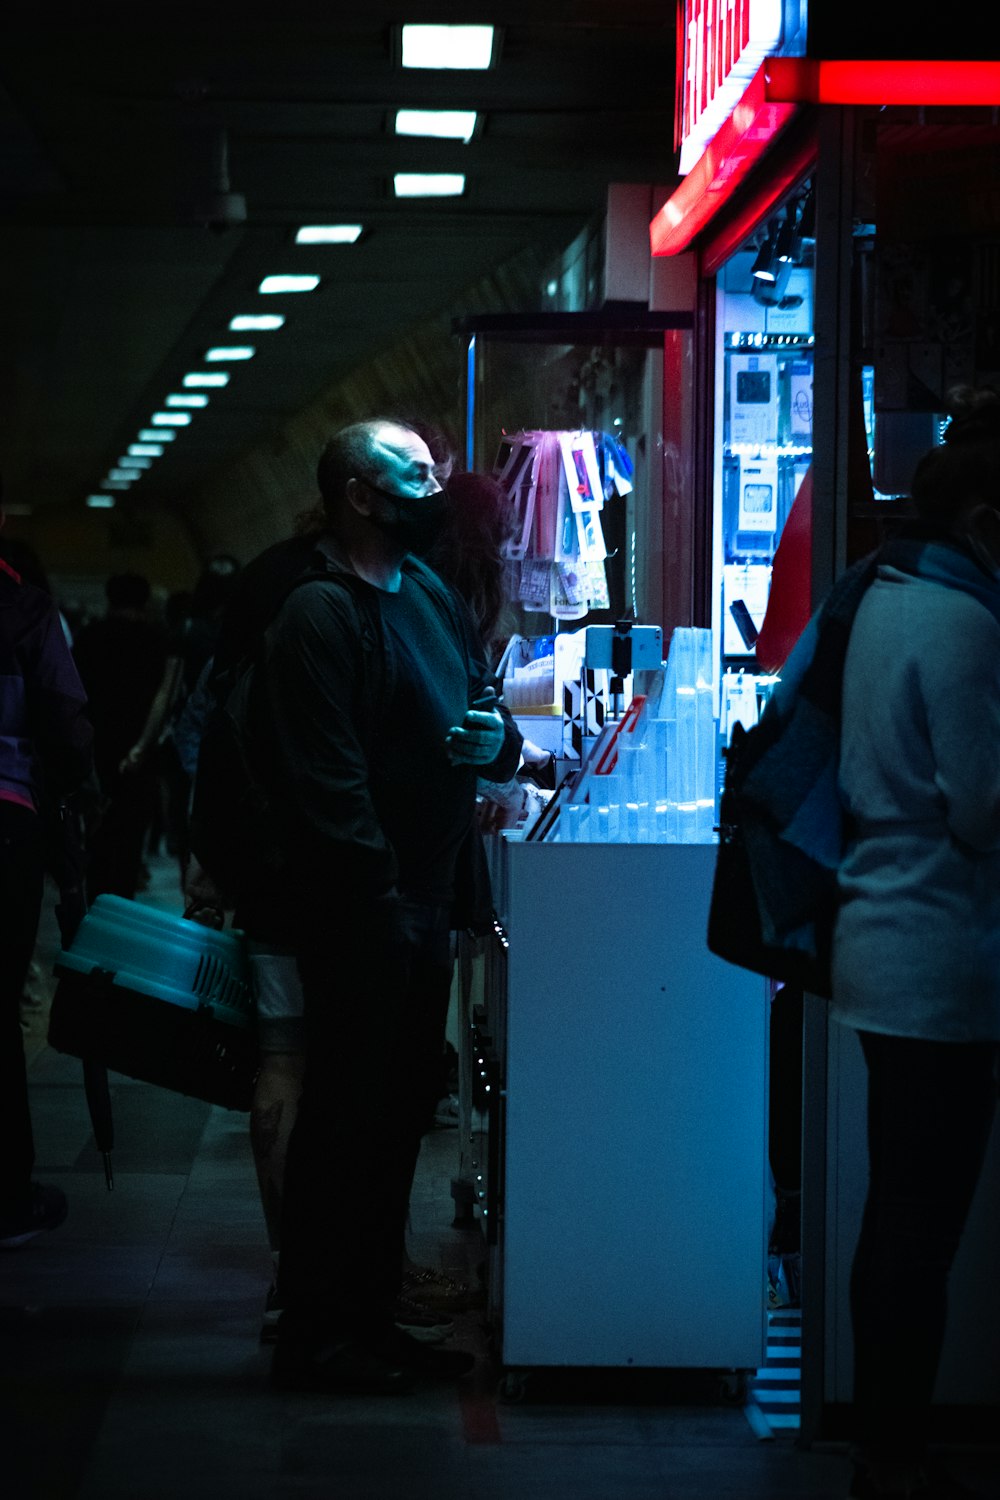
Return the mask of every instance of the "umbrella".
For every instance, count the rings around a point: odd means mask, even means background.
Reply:
[[[63,948],[68,949],[87,910],[84,880],[85,872],[85,831],[82,814],[66,801],[59,805],[61,835],[59,855],[52,872],[59,889],[59,901],[55,908]],[[82,1058],[85,1093],[96,1145],[102,1156],[107,1189],[112,1192],[114,1185],[111,1157],[114,1141],[114,1129],[107,1069],[99,1056]]]

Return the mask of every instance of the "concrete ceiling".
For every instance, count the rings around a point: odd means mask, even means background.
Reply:
[[[236,7],[212,4],[156,6],[123,4],[51,7],[11,6],[0,24],[0,469],[11,505],[81,507],[126,447],[213,344],[249,341],[257,349],[129,493],[181,507],[245,451],[410,327],[445,310],[480,277],[533,244],[555,255],[603,208],[609,182],[666,182],[672,179],[673,13],[662,0],[580,0],[576,3],[389,5],[380,0]],[[500,27],[499,60],[489,72],[404,71],[395,59],[398,22],[489,21]],[[470,144],[397,137],[394,110],[403,106],[478,108],[480,129]],[[468,188],[459,199],[407,201],[393,197],[394,171],[464,171]],[[230,189],[246,199],[246,222],[206,228],[204,202],[222,189],[219,146],[225,132]],[[306,248],[293,243],[299,225],[341,221],[364,225],[356,245]],[[266,297],[256,290],[264,274],[318,273],[321,287],[308,295]],[[282,311],[287,325],[278,331],[236,336],[227,329],[233,314]]]

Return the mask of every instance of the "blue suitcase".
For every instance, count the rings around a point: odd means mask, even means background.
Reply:
[[[60,951],[53,967],[58,982],[51,1006],[48,1040],[52,1048],[127,1076],[235,1110],[249,1110],[257,1064],[256,1038],[243,935],[230,931],[220,932],[140,902],[105,893],[97,897],[78,927],[68,947]]]

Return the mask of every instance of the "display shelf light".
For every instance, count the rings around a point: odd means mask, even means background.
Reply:
[[[491,25],[449,24],[407,24],[401,27],[401,63],[404,68],[480,70],[489,69],[494,59],[495,28]]]

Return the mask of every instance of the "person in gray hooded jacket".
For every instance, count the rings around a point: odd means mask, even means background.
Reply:
[[[858,1031],[868,1071],[869,1186],[850,1284],[855,1360],[856,1451],[851,1495],[863,1500],[889,1495],[942,1500],[962,1492],[927,1460],[930,1409],[945,1328],[947,1282],[982,1166],[996,1106],[996,1068],[1000,1026],[1000,396],[990,390],[954,392],[945,443],[920,460],[911,489],[918,516],[881,563],[856,612],[844,667],[839,778],[850,834],[838,875],[840,902],[833,943],[833,1018]]]

